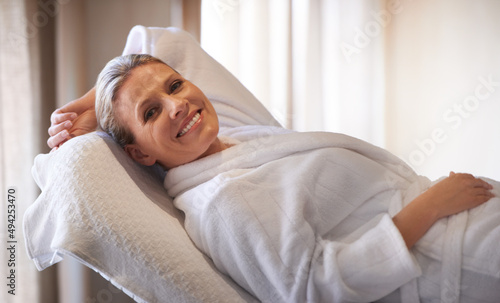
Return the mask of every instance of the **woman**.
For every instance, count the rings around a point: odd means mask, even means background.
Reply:
[[[54,112],[51,118],[49,146],[55,149],[71,137],[95,129],[96,123],[113,137],[134,160],[144,165],[158,164],[169,170],[165,183],[177,207],[186,213],[186,229],[197,246],[211,257],[219,270],[228,274],[243,287],[263,301],[282,302],[355,301],[396,300],[418,296],[424,299],[456,300],[456,277],[452,277],[440,286],[433,286],[441,277],[440,272],[432,269],[437,265],[446,268],[446,262],[432,254],[447,241],[444,236],[447,225],[442,219],[479,206],[494,197],[492,185],[471,175],[450,173],[448,177],[431,186],[429,180],[417,176],[398,159],[386,152],[361,141],[341,135],[318,133],[300,134],[274,127],[246,127],[220,130],[216,113],[210,102],[198,88],[160,60],[147,55],[130,55],[113,59],[99,75],[95,90]],[[465,288],[463,282],[480,276],[488,286],[499,282],[494,263],[492,274],[470,266],[466,261],[463,270],[460,300],[482,300],[497,299],[500,294],[495,288],[486,294]],[[468,227],[475,223],[472,216],[470,221],[458,226]]]

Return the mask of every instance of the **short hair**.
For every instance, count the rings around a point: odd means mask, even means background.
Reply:
[[[95,107],[97,122],[99,129],[109,134],[123,149],[127,144],[135,143],[135,138],[129,129],[116,115],[116,100],[117,94],[134,68],[149,63],[160,63],[168,66],[165,62],[153,56],[145,54],[131,54],[117,57],[108,62],[99,75],[96,84],[96,94]]]

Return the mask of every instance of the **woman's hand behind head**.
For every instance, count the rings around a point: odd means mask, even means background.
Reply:
[[[47,141],[48,146],[53,150],[55,150],[71,138],[91,132],[96,130],[97,124],[95,112],[95,88],[94,88],[80,98],[70,102],[54,111],[51,116],[51,125],[48,130],[50,137]]]

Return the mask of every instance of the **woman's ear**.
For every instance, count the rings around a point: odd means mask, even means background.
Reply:
[[[136,144],[127,144],[124,148],[125,152],[135,161],[141,164],[146,166],[150,166],[156,163],[156,159],[151,156],[144,153],[142,151]]]

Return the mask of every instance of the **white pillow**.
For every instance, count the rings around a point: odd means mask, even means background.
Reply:
[[[253,297],[239,287],[230,279],[216,271],[211,261],[198,251],[185,233],[182,216],[172,205],[162,185],[162,173],[155,168],[146,168],[133,163],[117,144],[101,132],[73,138],[53,153],[36,156],[32,173],[42,192],[26,212],[23,221],[28,254],[40,270],[58,262],[66,255],[71,256],[98,272],[137,301],[142,302],[244,302],[254,301]],[[201,49],[200,45],[188,34],[175,28],[149,28],[137,26],[130,31],[124,53],[148,53],[159,57],[201,88],[212,102],[219,116],[221,126],[237,126],[251,124],[279,125],[254,96],[230,73]]]
[[[99,273],[138,302],[249,302],[254,299],[228,278],[217,272],[210,261],[194,246],[183,228],[183,218],[180,212],[173,208],[171,201],[162,185],[162,171],[154,167],[144,167],[133,162],[113,140],[104,133],[92,133],[69,140],[56,152],[37,156],[32,173],[42,192],[35,202],[29,207],[24,216],[24,230],[28,255],[40,270],[58,262],[65,256],[71,256]]]

